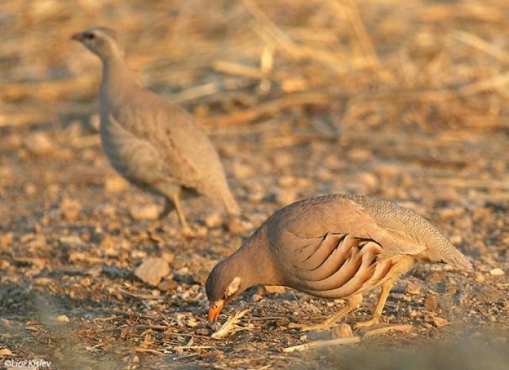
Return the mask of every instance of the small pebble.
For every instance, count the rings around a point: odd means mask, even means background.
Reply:
[[[65,315],[60,315],[55,318],[55,319],[57,322],[66,323],[70,322],[70,319]]]
[[[153,286],[157,286],[160,282],[163,277],[169,274],[170,271],[168,263],[162,258],[148,258],[142,262],[142,263],[135,271],[135,275],[141,280],[146,283]]]
[[[345,323],[340,323],[337,327],[333,328],[332,333],[332,337],[335,338],[348,338],[353,337],[353,332],[351,326]]]
[[[229,232],[233,234],[240,234],[252,228],[252,224],[238,219],[233,219],[228,222],[226,226]]]
[[[250,166],[246,164],[238,162],[234,162],[233,164],[233,168],[232,168],[235,178],[243,180],[244,179],[251,178],[256,176],[256,173],[254,169]]]
[[[64,198],[60,205],[60,210],[65,219],[69,221],[76,221],[80,213],[82,207],[80,203],[76,200],[71,199],[67,198]]]
[[[147,204],[141,205],[133,205],[128,208],[129,212],[132,218],[136,220],[153,220],[157,218],[160,212],[159,207],[155,204]]]
[[[286,188],[284,189],[279,189],[275,191],[275,201],[278,205],[282,207],[289,204],[294,202],[297,198],[297,189],[295,188]]]
[[[216,228],[222,225],[222,218],[220,214],[218,213],[214,213],[206,218],[205,223],[205,225],[209,228]]]
[[[495,276],[501,276],[505,275],[505,272],[500,268],[494,268],[490,270],[490,275]]]
[[[360,183],[364,185],[366,188],[371,189],[375,189],[379,182],[377,177],[371,173],[367,172],[363,172],[359,174],[358,178]]]
[[[104,185],[105,190],[109,193],[119,193],[123,191],[127,188],[128,184],[126,180],[119,176],[117,176],[108,178],[105,180]]]
[[[10,245],[13,241],[14,239],[13,235],[15,235],[11,232],[6,232],[8,233],[1,234],[0,237],[0,247],[6,247]]]
[[[17,133],[14,133],[10,135],[4,135],[1,143],[2,149],[2,151],[7,152],[11,152],[17,150],[21,147],[22,143],[22,135]]]
[[[80,282],[81,286],[86,287],[90,287],[92,284],[91,279],[88,277],[82,278]]]
[[[265,289],[266,293],[278,293],[280,294],[285,293],[286,289],[285,287],[281,286],[265,286]]]
[[[262,300],[263,298],[263,296],[259,294],[253,294],[251,298],[252,301],[254,302],[258,302]]]
[[[370,150],[358,148],[354,148],[350,150],[349,150],[347,154],[349,159],[356,160],[363,160],[361,161],[367,160],[372,157],[373,154]]]
[[[477,271],[474,275],[474,279],[478,282],[482,283],[485,282],[486,279],[482,273],[478,272]]]
[[[175,260],[175,254],[174,254],[170,252],[162,252],[161,254],[161,258],[170,264]]]
[[[436,309],[438,306],[438,300],[436,296],[434,295],[427,295],[425,299],[424,304],[425,308],[432,311]]]
[[[440,327],[444,327],[442,326],[448,325],[448,320],[445,319],[440,317],[434,317],[433,320],[434,325],[439,328]]]
[[[45,277],[38,277],[33,280],[33,285],[36,286],[47,286],[53,282],[53,279]]]
[[[163,292],[171,290],[176,290],[178,286],[178,284],[175,280],[171,279],[163,279],[163,281],[159,283],[157,287],[159,291]]]
[[[55,150],[54,145],[52,141],[46,133],[42,132],[35,132],[28,135],[23,139],[23,143],[28,152],[36,156],[43,156],[51,154]]]
[[[9,349],[5,348],[1,349],[0,350],[0,356],[11,356],[12,354],[12,353]]]
[[[418,284],[411,282],[410,282],[407,284],[406,291],[409,294],[415,295],[419,295],[421,292],[422,285]]]

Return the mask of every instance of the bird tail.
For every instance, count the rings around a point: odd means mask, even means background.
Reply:
[[[229,216],[239,216],[240,214],[240,208],[238,204],[230,191],[226,191],[224,195],[222,201],[224,207]]]
[[[471,263],[466,256],[461,253],[460,251],[453,247],[449,249],[445,253],[440,256],[442,261],[450,265],[459,270],[472,271],[473,267]]]

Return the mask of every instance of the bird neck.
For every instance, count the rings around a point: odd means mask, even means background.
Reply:
[[[268,244],[262,230],[258,230],[256,234],[246,241],[232,256],[236,261],[232,264],[238,267],[238,273],[245,278],[244,285],[246,288],[252,286],[261,284],[264,285],[279,285],[281,284],[276,273],[272,258],[271,258]]]
[[[131,86],[138,86],[138,84],[127,64],[121,55],[115,55],[103,60],[103,73],[101,87],[101,95],[107,98],[115,91],[117,94],[127,90],[125,89]]]

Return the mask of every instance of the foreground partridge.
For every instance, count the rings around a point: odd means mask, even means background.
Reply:
[[[283,208],[267,219],[237,251],[214,267],[206,281],[206,292],[210,303],[209,320],[214,321],[224,306],[246,289],[257,284],[286,286],[319,297],[347,299],[347,306],[331,317],[323,324],[302,328],[309,330],[329,327],[346,314],[360,306],[363,292],[381,285],[381,294],[372,319],[356,326],[370,326],[378,323],[389,292],[396,278],[410,269],[415,260],[434,262],[444,262],[458,269],[471,270],[472,266],[466,257],[460,252],[426,220],[410,210],[389,202],[363,196],[327,195],[297,202]]]
[[[186,221],[180,201],[181,195],[193,195],[200,194],[223,206],[229,215],[238,216],[239,208],[229,189],[223,168],[217,153],[203,130],[184,109],[176,105],[140,86],[126,64],[123,51],[118,42],[114,31],[107,28],[91,28],[75,34],[71,38],[80,42],[101,59],[103,72],[100,93],[100,134],[103,149],[115,170],[133,184],[151,193],[163,196],[166,204],[158,219],[164,218],[175,208],[185,236],[191,235],[192,231]]]

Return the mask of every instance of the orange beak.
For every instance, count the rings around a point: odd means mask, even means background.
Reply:
[[[215,302],[210,306],[208,315],[209,319],[210,322],[214,322],[217,318],[219,315],[221,311],[224,306],[224,302],[221,300],[216,302]]]

